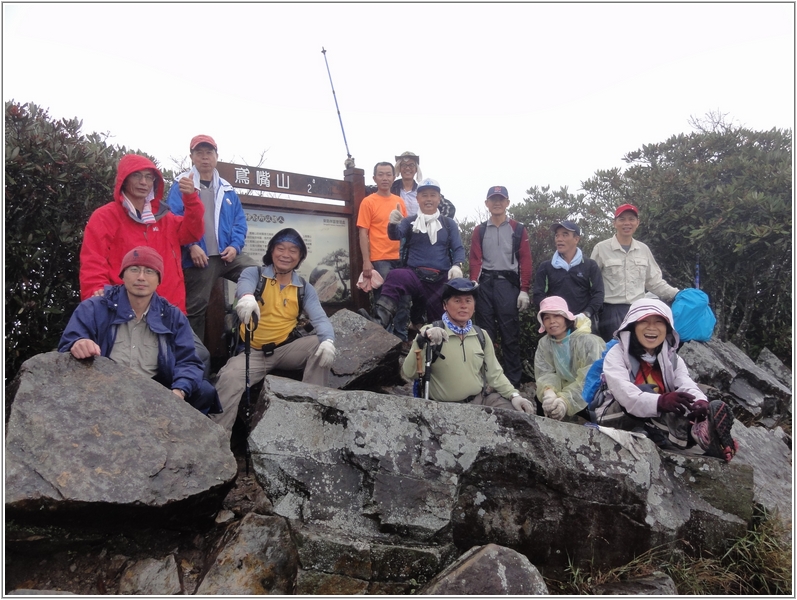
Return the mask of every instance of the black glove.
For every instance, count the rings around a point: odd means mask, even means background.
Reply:
[[[694,396],[690,394],[682,392],[669,392],[659,396],[657,403],[657,407],[660,412],[668,412],[683,415],[691,408]]]
[[[701,400],[697,400],[693,403],[691,408],[691,412],[688,416],[689,419],[693,421],[699,421],[704,419],[707,417],[709,404],[707,400]]]

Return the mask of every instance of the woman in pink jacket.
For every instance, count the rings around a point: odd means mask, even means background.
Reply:
[[[706,455],[731,461],[739,446],[731,436],[733,416],[728,406],[720,400],[709,401],[688,374],[686,364],[676,353],[679,341],[670,308],[659,300],[643,298],[632,303],[624,320],[614,336],[619,342],[608,351],[604,360],[603,371],[608,389],[607,398],[596,411],[597,423],[604,425],[612,424],[623,429],[644,431],[660,448],[682,450],[699,446]]]

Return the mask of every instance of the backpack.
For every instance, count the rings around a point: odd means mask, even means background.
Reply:
[[[681,342],[695,341],[708,342],[711,338],[716,321],[716,317],[709,305],[709,299],[706,293],[696,288],[686,288],[677,294],[672,304],[672,311],[675,331],[677,331]]]
[[[519,254],[522,236],[525,226],[522,222],[516,222],[513,232],[512,240],[513,242],[513,254],[514,258],[519,264],[520,260]],[[486,232],[487,222],[485,221],[478,226],[478,229],[480,245],[483,249],[483,240]]]
[[[237,352],[241,342],[240,333],[241,321],[236,312],[233,308],[225,317],[225,337],[227,337],[228,356],[233,357]],[[264,274],[265,266],[259,266],[259,277],[253,294],[259,305],[263,306],[262,295],[268,278]],[[299,310],[299,318],[303,314],[305,290],[307,282],[303,277],[299,276],[302,286],[297,289],[297,298]],[[303,329],[307,332],[312,331],[312,324],[308,330],[306,324]]]
[[[412,237],[412,231],[410,230],[409,235],[402,237],[400,241],[399,258],[402,267],[406,267],[409,254],[410,241]],[[451,226],[457,227],[456,222],[449,218],[443,218],[443,222],[447,230],[450,241],[454,237],[451,232]],[[449,241],[448,247],[449,259],[452,265],[454,264],[453,254],[453,250]]]

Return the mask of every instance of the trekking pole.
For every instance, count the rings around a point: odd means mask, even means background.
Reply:
[[[326,51],[324,47],[322,47],[322,51],[327,69],[338,116],[342,132],[347,155],[346,166],[349,168],[355,168],[354,160],[349,151],[341,116],[338,105],[335,91],[331,76],[331,74],[326,56]]]
[[[245,326],[245,372],[246,394],[245,419],[245,452],[246,476],[248,476],[249,470],[249,464],[251,456],[248,438],[250,433],[250,409],[251,405],[250,396],[250,363],[251,341],[251,336],[253,329],[253,319],[251,316],[249,321]]]
[[[699,258],[699,254],[698,252],[696,259],[695,286],[696,289],[700,289],[700,273]]]

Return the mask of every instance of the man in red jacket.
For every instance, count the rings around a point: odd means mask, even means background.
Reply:
[[[204,234],[204,208],[191,178],[182,178],[179,183],[185,208],[185,216],[174,215],[162,201],[164,190],[164,178],[153,162],[144,156],[128,153],[119,162],[114,190],[114,200],[93,212],[85,229],[80,255],[80,269],[79,273],[81,300],[104,294],[104,287],[123,284],[120,277],[122,260],[129,251],[138,246],[146,246],[155,249],[163,259],[164,266],[158,294],[186,313],[186,301],[184,279],[181,263],[181,246],[198,241]],[[209,366],[209,353],[195,336],[198,355]]]

